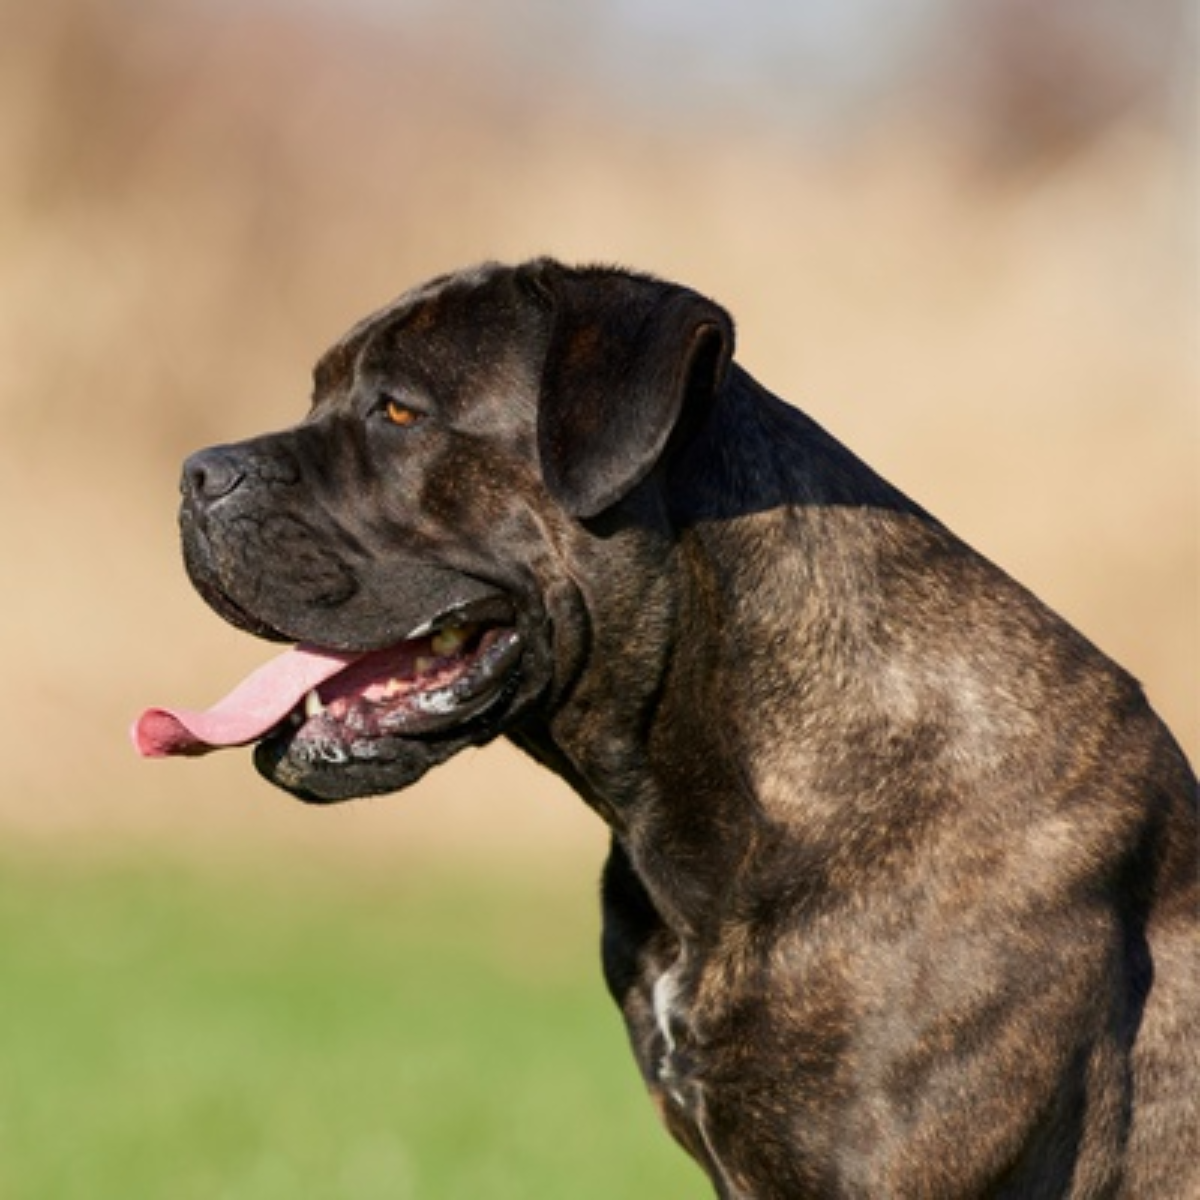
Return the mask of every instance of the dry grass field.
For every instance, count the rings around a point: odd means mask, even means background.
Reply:
[[[561,787],[500,746],[456,761],[402,799],[314,814],[267,790],[243,758],[143,765],[129,751],[125,725],[143,703],[211,701],[267,651],[219,623],[190,592],[178,559],[174,522],[178,462],[192,448],[294,421],[305,408],[310,362],[349,322],[425,276],[480,259],[540,254],[624,262],[685,281],[727,303],[739,321],[741,361],[766,384],[800,405],[1057,608],[1141,678],[1191,754],[1197,753],[1197,422],[1194,259],[1184,153],[1168,126],[1130,118],[1048,160],[998,166],[970,153],[910,106],[840,139],[686,111],[645,115],[601,103],[560,69],[553,88],[490,61],[487,46],[451,24],[391,33],[287,16],[285,7],[98,6],[76,0],[36,7],[3,2],[8,37],[0,47],[0,523],[5,579],[0,645],[5,671],[0,836],[73,845],[279,846],[389,861],[409,851],[592,862],[602,842],[597,825]]]

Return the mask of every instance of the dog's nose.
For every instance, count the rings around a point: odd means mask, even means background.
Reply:
[[[195,453],[186,460],[183,470],[183,491],[197,503],[209,505],[232,493],[244,479],[246,473],[239,457],[226,447],[214,447]]]

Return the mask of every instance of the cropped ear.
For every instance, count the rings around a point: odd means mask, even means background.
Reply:
[[[722,388],[732,359],[734,336],[732,320],[722,308],[690,290],[650,278],[607,269],[572,270],[547,261],[535,265],[529,280],[552,312],[551,332],[542,377],[538,416],[538,447],[543,478],[552,495],[579,519],[595,516],[617,502],[651,472],[663,453],[674,430],[684,421],[700,420]]]

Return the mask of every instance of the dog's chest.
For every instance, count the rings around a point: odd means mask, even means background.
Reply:
[[[666,1101],[682,1114],[693,1120],[698,1119],[701,1106],[700,1086],[695,1073],[696,1062],[691,1038],[690,1007],[684,989],[684,978],[681,964],[677,963],[657,974],[651,988],[651,1005],[656,1035],[651,1040],[651,1061],[646,1064]]]
[[[729,1170],[724,1156],[714,1140],[707,1111],[707,1090],[703,1080],[703,1051],[698,1047],[693,1025],[688,980],[680,961],[654,977],[650,989],[653,1030],[648,1042],[650,1049],[649,1060],[645,1064],[660,1102],[662,1118],[691,1151],[704,1162],[715,1180],[721,1184],[721,1194],[733,1200],[747,1200],[752,1192]]]
[[[665,1082],[670,1076],[672,1068],[671,1059],[676,1049],[676,1025],[683,1020],[679,1002],[679,986],[678,967],[662,971],[654,982],[652,990],[652,1009],[663,1048],[659,1064],[659,1078]]]

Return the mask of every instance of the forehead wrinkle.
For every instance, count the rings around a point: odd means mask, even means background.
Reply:
[[[505,270],[496,263],[484,263],[472,270],[435,278],[408,291],[389,304],[359,321],[319,359],[314,369],[314,408],[349,393],[368,376],[389,374],[398,367],[397,348],[405,334],[420,342],[423,352],[404,364],[418,385],[448,387],[451,392],[470,368],[469,355],[463,356],[461,344],[453,355],[431,335],[444,331],[449,337],[455,321],[442,319],[455,311],[457,299],[469,301]]]
[[[396,333],[413,323],[425,312],[427,307],[419,296],[405,295],[393,304],[363,319],[320,357],[313,370],[313,404],[319,404],[334,393],[351,390],[354,383],[363,375],[368,353],[381,337]]]

